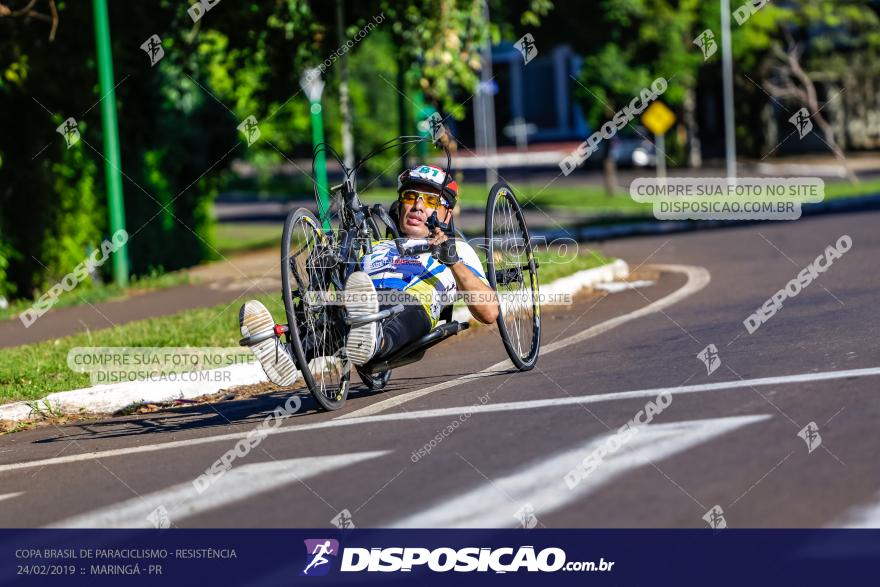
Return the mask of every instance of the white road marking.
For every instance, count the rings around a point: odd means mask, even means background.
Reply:
[[[17,497],[18,496],[23,494],[25,492],[14,492],[16,493],[0,494],[0,501],[1,501]]]
[[[337,455],[298,458],[244,465],[232,468],[201,494],[197,492],[191,480],[160,491],[134,498],[61,521],[48,527],[59,528],[148,528],[154,526],[148,518],[157,508],[164,507],[171,523],[263,493],[294,482],[388,454],[391,451],[374,451]]]
[[[441,417],[454,417],[466,414],[479,414],[509,411],[529,410],[623,400],[653,398],[664,392],[676,395],[798,383],[804,383],[874,376],[880,375],[880,368],[859,369],[813,373],[722,382],[695,385],[576,396],[571,396],[481,405],[470,405],[386,414],[350,419],[338,419],[299,425],[295,424],[266,431],[268,436],[272,435],[364,424]],[[224,441],[236,441],[246,437],[249,432],[240,432],[192,439],[63,456],[40,460],[0,465],[0,473],[29,468],[69,463],[177,448],[183,448]]]
[[[874,496],[872,503],[861,505],[849,509],[841,516],[832,521],[827,527],[832,528],[850,528],[873,529],[880,529],[880,492]]]
[[[563,508],[581,500],[614,480],[635,469],[667,458],[739,428],[768,419],[768,414],[689,421],[645,426],[618,451],[606,456],[601,464],[569,491],[563,477],[610,437],[611,433],[596,437],[575,448],[535,462],[503,478],[495,479],[459,496],[392,523],[389,527],[404,528],[479,528],[512,527],[516,525],[515,512],[526,503],[533,506],[537,517]]]
[[[540,354],[543,356],[589,339],[635,319],[655,313],[682,300],[704,288],[711,280],[710,272],[702,267],[679,265],[656,265],[652,267],[665,272],[685,273],[688,282],[676,291],[637,310],[611,319],[561,340],[541,347]],[[404,403],[438,391],[447,389],[515,368],[509,360],[505,360],[476,373],[470,374],[448,381],[433,385],[423,389],[401,394],[343,415],[335,419],[340,420],[373,415],[398,406]]]
[[[608,282],[596,284],[593,288],[601,290],[610,293],[617,293],[633,289],[651,286],[655,284],[655,281],[645,280],[630,281],[632,282],[622,281]]]

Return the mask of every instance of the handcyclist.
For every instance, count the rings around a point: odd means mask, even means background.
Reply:
[[[464,300],[473,316],[479,321],[488,324],[495,323],[499,310],[495,292],[489,285],[477,253],[467,242],[450,238],[438,227],[431,231],[426,223],[435,211],[440,222],[448,225],[458,198],[458,188],[455,181],[446,181],[446,173],[440,168],[429,165],[419,165],[403,172],[398,179],[397,225],[405,244],[415,239],[427,239],[434,252],[402,256],[394,240],[388,239],[374,243],[372,251],[360,258],[360,270],[352,273],[347,280],[343,299],[349,316],[355,319],[402,303],[405,310],[384,320],[354,327],[350,331],[346,346],[347,355],[354,365],[363,365],[375,358],[385,357],[427,334],[437,324],[441,310],[459,292],[467,292]],[[293,385],[298,374],[289,349],[278,353],[279,340],[274,337],[250,346],[270,380],[281,387]],[[242,306],[239,317],[242,336],[256,336],[274,328],[274,319],[260,301],[250,300]]]

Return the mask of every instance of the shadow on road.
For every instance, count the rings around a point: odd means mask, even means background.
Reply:
[[[280,406],[284,406],[291,394],[289,390],[276,390],[247,397],[211,403],[204,403],[164,408],[159,411],[146,414],[113,417],[103,420],[73,423],[53,426],[60,434],[51,437],[35,440],[33,444],[110,439],[155,434],[176,433],[214,428],[225,428],[224,433],[248,432],[258,426]],[[448,380],[461,374],[450,374],[410,377],[402,377],[396,381],[392,380],[383,391],[371,391],[362,385],[353,385],[351,397],[359,399],[408,391],[430,379]],[[313,397],[304,390],[292,392],[302,400],[302,407],[291,418],[315,415],[321,412]],[[325,414],[322,419],[332,419],[332,414]],[[354,376],[353,383],[358,380]]]

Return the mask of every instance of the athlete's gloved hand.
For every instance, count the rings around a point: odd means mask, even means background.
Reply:
[[[457,253],[454,239],[446,238],[435,247],[434,257],[441,263],[447,266],[451,266],[459,262],[460,258]]]
[[[455,245],[454,238],[449,238],[448,234],[449,226],[439,221],[435,210],[430,217],[426,220],[426,225],[432,233],[430,241],[434,245],[433,257],[446,266],[452,266],[460,261]]]

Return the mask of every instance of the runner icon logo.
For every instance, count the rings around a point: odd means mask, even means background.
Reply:
[[[802,139],[806,136],[813,130],[813,126],[809,112],[806,108],[802,108],[792,116],[789,120],[796,128],[799,134],[799,138]]]
[[[707,375],[711,375],[721,364],[721,360],[716,345],[712,344],[708,344],[697,356],[698,359],[703,362],[707,369]]]
[[[808,454],[812,452],[821,445],[822,441],[821,436],[819,433],[817,424],[812,421],[798,432],[798,436],[804,440],[808,449]]]
[[[257,120],[253,115],[249,115],[246,119],[237,126],[237,129],[242,132],[246,139],[248,148],[250,146],[260,138],[261,134]]]
[[[166,529],[170,527],[171,523],[169,515],[166,509],[163,505],[159,505],[152,513],[147,516],[147,520],[157,529]]]
[[[438,112],[434,112],[426,121],[426,125],[430,132],[431,137],[433,141],[437,142],[447,133],[441,116]]]
[[[717,43],[715,39],[714,32],[710,29],[706,29],[692,42],[702,50],[704,61],[706,61],[714,55],[717,51]]]
[[[521,527],[525,529],[532,529],[537,525],[538,521],[537,517],[535,515],[535,509],[530,503],[526,503],[515,513],[513,517],[519,520]]]
[[[162,42],[159,36],[154,34],[140,46],[142,50],[144,50],[150,59],[151,67],[153,66],[164,57],[164,49],[162,45]]]
[[[524,65],[529,63],[538,53],[538,50],[533,36],[531,33],[527,33],[516,42],[514,47],[519,50],[523,57],[524,61]]]
[[[348,509],[343,509],[330,521],[335,526],[340,529],[346,529],[348,530],[356,528],[353,522],[353,517]]]
[[[329,557],[337,558],[339,553],[339,541],[332,539],[304,539],[307,555],[306,564],[299,576],[320,576],[327,575],[331,568],[331,560]]]
[[[68,149],[77,144],[80,138],[80,133],[78,129],[77,122],[73,117],[69,117],[60,125],[55,129],[64,139]]]
[[[727,524],[723,510],[720,505],[716,505],[708,511],[702,518],[705,522],[706,521],[713,530],[719,530],[727,528]]]

